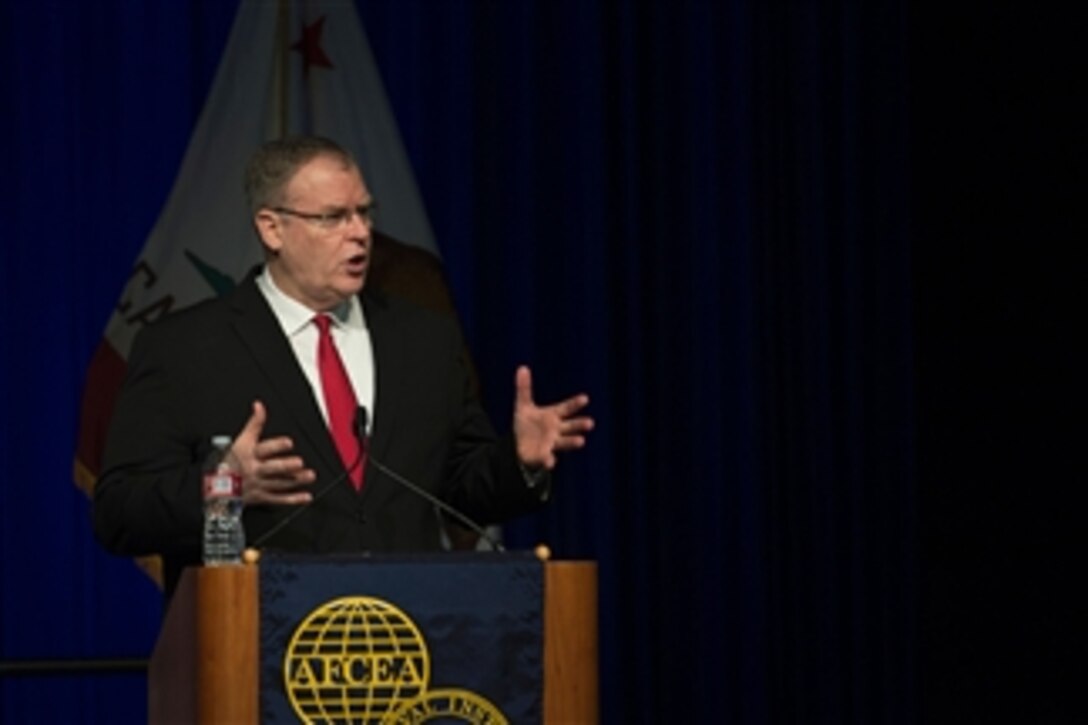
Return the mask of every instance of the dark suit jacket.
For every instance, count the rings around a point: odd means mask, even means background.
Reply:
[[[343,467],[309,385],[282,330],[251,276],[232,293],[170,316],[139,333],[128,360],[127,378],[117,402],[94,498],[95,532],[107,549],[125,555],[163,554],[166,590],[170,593],[183,566],[199,563],[202,526],[201,469],[214,434],[236,435],[249,417],[253,400],[261,400],[269,413],[263,436],[290,435],[297,452],[316,473],[315,494],[343,473]],[[542,504],[542,491],[527,487],[518,468],[512,438],[497,439],[475,396],[459,333],[452,319],[396,299],[366,292],[361,297],[373,344],[376,369],[376,424],[371,437],[371,454],[408,479],[423,486],[477,521],[495,523],[529,511]],[[264,548],[305,553],[423,551],[441,548],[438,524],[432,505],[369,466],[361,495],[346,481],[332,487],[307,510],[263,543]],[[247,507],[244,516],[247,541],[254,542],[296,507]]]

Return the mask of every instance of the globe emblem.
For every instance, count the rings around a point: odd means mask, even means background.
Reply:
[[[313,610],[297,628],[287,647],[284,665],[285,690],[294,710],[304,723],[355,722],[376,723],[406,700],[417,697],[427,689],[430,675],[430,658],[422,635],[412,620],[402,611],[386,601],[369,597],[346,597],[330,601]]]

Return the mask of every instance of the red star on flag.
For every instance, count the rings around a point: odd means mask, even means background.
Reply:
[[[332,64],[321,45],[321,37],[326,16],[322,16],[309,25],[304,26],[302,38],[290,48],[302,53],[304,64],[304,72],[308,72],[311,66],[333,68]]]

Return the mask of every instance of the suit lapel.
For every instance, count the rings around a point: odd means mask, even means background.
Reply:
[[[325,465],[331,472],[343,468],[330,434],[313,396],[313,392],[280,325],[256,285],[255,277],[251,275],[237,290],[232,305],[234,316],[232,323],[234,330],[267,380],[268,387],[275,392],[286,408],[286,412],[295,422],[297,427],[322,458]],[[274,411],[278,415],[285,411]]]
[[[362,299],[374,355],[376,384],[375,401],[375,425],[371,440],[372,450],[378,459],[388,461],[390,446],[396,435],[398,411],[393,401],[402,400],[402,389],[406,382],[403,362],[405,358],[403,337],[398,334],[386,300],[375,294],[363,294]]]

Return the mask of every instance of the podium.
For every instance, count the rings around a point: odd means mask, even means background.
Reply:
[[[149,723],[256,723],[262,718],[260,689],[277,685],[261,678],[262,640],[268,645],[268,635],[261,631],[260,565],[192,569],[185,570],[168,609],[149,667]],[[597,666],[597,572],[595,562],[544,561],[541,612],[541,710],[544,723],[593,723],[598,721]],[[472,707],[473,693],[467,691],[457,705],[466,714]],[[409,562],[403,565],[426,578],[426,562]],[[367,567],[380,559],[360,560],[350,566]],[[415,722],[429,719],[416,712]],[[401,679],[411,680],[411,667]],[[307,614],[299,611],[298,620]]]

